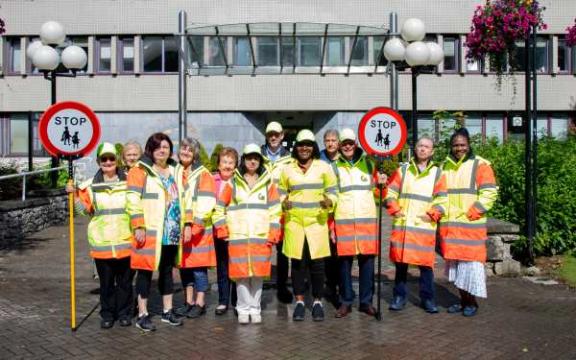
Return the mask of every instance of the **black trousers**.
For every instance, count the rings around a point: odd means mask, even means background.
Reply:
[[[133,272],[130,267],[130,257],[119,259],[95,259],[96,268],[98,273],[100,284],[100,302],[101,306],[100,315],[103,320],[111,321],[117,319],[130,319],[132,314],[132,284]]]
[[[315,299],[319,299],[322,298],[324,285],[325,271],[324,258],[312,260],[310,256],[309,246],[307,240],[305,240],[303,251],[302,260],[292,259],[292,282],[295,295],[304,295],[307,289],[306,280],[309,277],[312,288],[312,294]]]
[[[289,261],[287,257],[283,254],[282,249],[282,241],[276,245],[277,252],[277,256],[276,275],[277,275],[276,282],[277,289],[285,288],[287,283],[289,268]]]
[[[158,284],[159,290],[161,295],[168,295],[173,293],[173,283],[172,270],[175,265],[176,257],[178,249],[178,245],[162,245],[161,255],[158,270],[159,271]],[[136,292],[141,298],[146,299],[149,297],[152,279],[153,271],[145,270],[138,270],[136,281]]]
[[[325,264],[326,286],[328,291],[330,295],[335,296],[338,294],[337,288],[339,287],[340,283],[340,262],[339,258],[337,254],[337,247],[335,243],[330,242],[330,249],[331,253],[330,257],[325,258]]]

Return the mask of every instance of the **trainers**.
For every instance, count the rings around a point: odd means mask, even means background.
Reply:
[[[238,320],[239,324],[249,324],[250,322],[250,316],[247,314],[238,314]]]
[[[421,300],[421,306],[427,313],[434,314],[439,312],[439,311],[435,303],[432,299]]]
[[[462,315],[466,317],[471,317],[476,315],[478,310],[478,307],[474,306],[465,306],[462,311]]]
[[[187,312],[186,315],[188,318],[197,318],[205,314],[206,314],[206,305],[202,306],[195,304],[194,306],[193,304]]]
[[[462,308],[461,304],[457,303],[458,304],[454,304],[448,307],[447,312],[451,314],[459,313],[462,312],[463,308]]]
[[[175,312],[171,309],[171,310],[162,313],[161,320],[163,322],[173,326],[181,326],[183,323],[181,319],[177,316]]]
[[[293,313],[293,321],[303,321],[305,317],[305,306],[303,302],[297,302],[296,306]]]
[[[391,302],[389,306],[389,310],[394,311],[399,311],[403,310],[406,304],[406,298],[401,296],[394,296],[393,301]]]
[[[155,331],[156,329],[155,325],[153,324],[151,320],[150,315],[146,314],[139,317],[138,318],[135,325],[136,327],[145,332]]]
[[[323,321],[324,319],[324,314],[323,305],[319,302],[315,302],[312,308],[312,315],[313,321]]]
[[[250,315],[251,322],[255,324],[260,324],[262,322],[262,318],[260,314],[254,314]]]

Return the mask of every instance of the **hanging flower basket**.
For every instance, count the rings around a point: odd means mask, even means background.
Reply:
[[[570,26],[571,27],[566,28],[567,33],[566,36],[566,42],[567,46],[571,47],[576,46],[576,18],[574,21],[574,25]]]
[[[5,25],[4,21],[0,18],[0,35],[4,34],[5,32]]]
[[[481,60],[488,57],[491,70],[497,74],[498,88],[500,88],[502,77],[506,70],[507,59],[513,60],[516,48],[516,42],[526,40],[530,33],[530,29],[535,26],[539,29],[547,29],[547,25],[543,22],[542,13],[544,9],[537,0],[487,0],[485,6],[478,6],[475,11],[472,20],[471,30],[466,39],[466,46],[468,50],[466,57],[471,60]]]

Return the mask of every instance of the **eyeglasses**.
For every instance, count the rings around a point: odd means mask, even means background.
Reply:
[[[105,156],[105,155],[100,157],[100,162],[105,162],[109,161],[114,162],[116,161],[116,157],[114,156]]]

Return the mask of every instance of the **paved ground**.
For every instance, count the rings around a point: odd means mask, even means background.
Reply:
[[[327,321],[315,324],[308,318],[304,323],[293,323],[291,319],[292,305],[277,304],[273,290],[264,291],[263,325],[240,326],[231,312],[220,318],[213,314],[216,289],[215,284],[208,300],[212,305],[207,316],[196,320],[187,320],[182,328],[172,328],[159,322],[158,315],[154,319],[159,329],[155,333],[141,334],[137,328],[115,328],[105,331],[100,329],[97,309],[73,334],[69,329],[69,288],[67,227],[53,227],[27,240],[16,248],[0,250],[0,359],[137,358],[234,359],[238,358],[261,359],[503,359],[576,359],[576,293],[559,286],[541,286],[520,279],[494,278],[488,280],[489,299],[482,302],[479,316],[470,319],[445,313],[445,307],[455,300],[453,288],[441,277],[437,282],[438,302],[443,308],[442,314],[427,315],[416,306],[417,298],[401,313],[384,312],[384,320],[379,322],[355,311],[346,319],[333,319],[334,309],[327,305]],[[98,285],[93,279],[85,241],[85,221],[80,220],[78,228],[77,284],[78,322],[98,304],[98,296],[91,293]],[[391,294],[390,279],[393,273],[385,262],[382,303],[385,310]],[[413,277],[409,285],[416,294],[417,281]],[[180,291],[175,297],[181,304],[183,295]],[[159,311],[157,299],[154,311]]]

